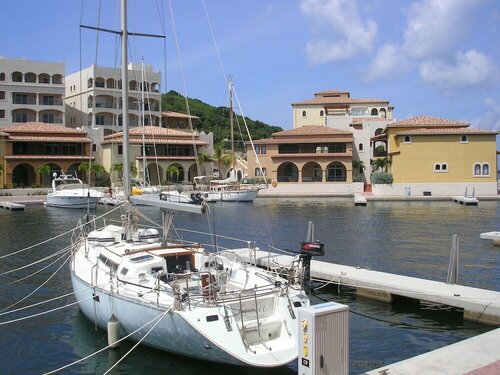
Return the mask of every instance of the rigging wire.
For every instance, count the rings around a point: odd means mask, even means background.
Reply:
[[[70,251],[71,245],[68,245],[62,249],[50,255],[40,259],[33,262],[14,269],[9,270],[2,273],[0,273],[0,277],[23,269],[28,268],[32,266],[47,260],[56,256],[57,256],[62,253],[66,253]]]
[[[141,343],[153,330],[161,321],[170,310],[168,309],[163,313],[155,323],[137,343],[126,353],[112,366],[103,374],[105,375],[107,374],[113,369],[123,360],[139,345],[141,344]]]
[[[77,360],[71,363],[51,371],[43,374],[45,375],[54,374],[59,372],[74,365],[84,361],[112,347],[109,345],[107,346],[102,348],[91,354]],[[163,318],[164,315],[161,315],[156,317],[151,320],[130,333],[116,341],[115,344],[125,340],[142,329],[156,320]],[[170,311],[171,310],[166,310],[164,314]]]
[[[53,274],[49,277],[40,285],[31,292],[16,302],[0,310],[0,312],[4,312],[17,305],[28,298],[34,294],[39,290],[46,284],[55,276],[71,257],[71,253],[66,259],[56,270]]]
[[[83,228],[87,226],[87,223],[82,223],[84,224],[79,225],[72,229],[62,233],[58,235],[43,241],[33,245],[31,245],[23,249],[18,250],[11,253],[0,256],[0,260],[1,259],[12,256],[31,249],[44,244],[68,234],[73,232],[77,229],[79,229]],[[100,219],[121,208],[120,206],[115,207],[109,211],[93,219],[93,221],[99,220]]]

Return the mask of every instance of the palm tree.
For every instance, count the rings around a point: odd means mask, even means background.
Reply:
[[[223,144],[218,144],[214,145],[214,153],[212,157],[216,163],[217,161],[219,172],[219,179],[223,178],[222,177],[221,168],[222,165],[226,166],[230,164],[231,164],[232,160],[232,155],[231,155],[227,153]]]
[[[388,171],[388,167],[392,164],[392,160],[388,157],[383,157],[385,158],[378,158],[372,161],[372,168],[376,171],[380,169],[386,172]]]
[[[365,162],[361,161],[353,160],[352,164],[353,168],[353,171],[355,175],[354,177],[356,177],[363,174],[365,168],[364,163]]]
[[[178,167],[174,165],[170,165],[166,170],[166,173],[168,177],[168,181],[171,182],[173,182],[173,177],[174,175],[178,177],[180,172]]]
[[[116,163],[111,166],[111,171],[116,171],[118,175],[118,177],[121,181],[123,178],[123,163]],[[136,166],[132,163],[130,163],[130,173],[132,177],[135,177],[137,175],[138,171]]]
[[[90,177],[91,173],[95,174],[94,175],[94,180],[97,185],[99,178],[98,174],[106,171],[104,167],[102,165],[95,163],[84,162],[79,165],[78,168],[82,172],[89,177]]]
[[[204,153],[199,153],[198,156],[198,161],[202,170],[203,174],[206,175],[207,173],[206,168],[206,164],[211,162],[215,160],[213,158],[211,155]]]
[[[43,177],[51,172],[51,168],[49,165],[45,164],[46,165],[41,165],[35,168],[35,173],[40,176],[40,181],[42,185],[44,184]]]

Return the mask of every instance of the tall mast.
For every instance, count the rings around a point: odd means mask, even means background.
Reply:
[[[128,40],[127,17],[127,0],[121,0],[121,19],[122,29],[121,33],[122,39],[122,62],[121,66],[122,86],[122,116],[123,138],[122,151],[123,149],[123,167],[124,187],[125,199],[128,200],[130,193],[130,159],[129,142],[128,103],[128,69],[127,65],[128,55]]]
[[[230,127],[231,149],[231,164],[233,171],[232,173],[236,173],[235,168],[235,160],[234,139],[234,131],[233,114],[232,93],[232,82],[230,78],[229,79],[229,107]]]
[[[143,178],[144,186],[146,186],[146,175],[147,171],[146,164],[146,159],[145,136],[145,115],[144,88],[144,84],[146,80],[145,77],[144,60],[142,57],[141,70],[141,107],[142,129],[142,139],[143,167]]]

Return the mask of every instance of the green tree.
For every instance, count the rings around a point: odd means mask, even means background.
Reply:
[[[51,168],[49,165],[45,164],[46,165],[41,165],[35,168],[35,172],[40,178],[42,185],[44,184],[43,176],[50,174],[51,170]]]
[[[387,172],[388,170],[388,168],[391,164],[391,160],[387,157],[383,157],[385,158],[378,158],[373,160],[372,163],[372,167],[374,171],[376,171],[381,170]]]
[[[214,160],[212,156],[206,153],[199,153],[198,156],[198,160],[200,167],[203,170],[199,172],[201,173],[201,172],[205,175],[207,175],[206,165]]]
[[[95,163],[84,162],[84,163],[79,164],[78,169],[88,177],[92,176],[93,173],[93,175],[95,184],[97,185],[99,181],[99,174],[107,171],[105,169],[101,164]]]
[[[177,166],[173,165],[171,165],[166,169],[167,179],[168,177],[168,182],[174,182],[173,180],[173,176],[176,176],[178,179],[180,172]]]
[[[219,174],[219,179],[223,178],[222,177],[222,165],[227,166],[231,164],[232,159],[232,155],[228,154],[223,144],[219,143],[219,144],[214,145],[214,153],[212,157],[214,161],[216,161],[218,166]]]
[[[352,165],[353,167],[354,177],[359,177],[357,176],[362,175],[365,169],[365,166],[363,161],[361,161],[353,160]]]
[[[111,166],[111,171],[113,171],[117,172],[119,180],[121,181],[123,178],[123,163],[116,163]],[[136,166],[132,163],[130,163],[130,173],[132,177],[138,176],[137,175],[138,171]]]

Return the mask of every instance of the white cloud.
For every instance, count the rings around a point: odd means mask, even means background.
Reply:
[[[378,49],[376,56],[369,66],[367,72],[366,79],[369,81],[386,78],[392,78],[408,70],[409,64],[407,57],[402,53],[399,45],[395,44],[387,44]]]
[[[434,85],[442,89],[452,89],[473,86],[479,86],[487,83],[494,78],[495,72],[495,67],[493,62],[485,55],[475,50],[470,50],[464,53],[459,51],[457,54],[454,64],[450,64],[442,60],[432,60],[424,62],[420,64],[420,72],[422,79],[426,82]]]
[[[492,98],[487,98],[484,102],[486,109],[484,115],[471,121],[471,126],[482,129],[489,129],[496,130],[500,131],[500,103],[496,102],[496,100]]]
[[[363,21],[358,9],[357,2],[353,0],[302,0],[300,7],[301,11],[312,19],[312,38],[308,42],[306,46],[306,50],[308,58],[311,62],[316,64],[349,59],[360,53],[368,51],[372,49],[378,30],[377,24],[372,20]]]
[[[402,48],[408,56],[415,58],[422,59],[442,58],[453,53],[467,31],[467,27],[470,22],[469,13],[484,0],[423,0],[412,3],[407,11],[408,19],[408,23],[404,33],[404,40]]]

